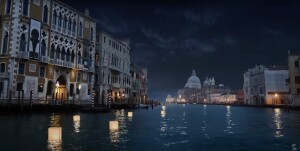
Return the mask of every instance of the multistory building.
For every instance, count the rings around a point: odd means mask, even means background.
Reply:
[[[90,100],[94,81],[94,66],[96,34],[96,20],[89,16],[89,11],[87,10],[83,13],[58,0],[2,0],[0,3],[1,26],[0,35],[0,62],[1,66],[0,83],[0,90],[4,96],[8,96],[8,92],[11,91],[12,97],[17,97],[18,91],[24,90],[24,96],[29,97],[31,89],[33,92],[33,97],[37,100],[44,100],[52,98],[55,95],[59,100],[66,99],[73,99],[74,96],[78,100]]]
[[[103,105],[107,105],[112,103],[117,104],[127,103],[129,99],[131,86],[130,79],[131,78],[130,73],[130,49],[129,42],[120,40],[116,38],[105,32],[97,33],[96,40],[96,50],[97,48],[96,57],[96,87],[98,94],[98,103]]]
[[[284,104],[286,100],[287,101],[288,101],[289,93],[286,81],[288,78],[288,71],[287,67],[281,66],[266,66],[260,65],[258,66],[253,67],[255,68],[249,69],[244,74],[244,102],[245,104],[254,105],[275,105]]]

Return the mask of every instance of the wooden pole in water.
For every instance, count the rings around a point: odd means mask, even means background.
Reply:
[[[21,93],[22,98],[21,99],[21,111],[23,111],[24,97],[24,90],[22,90]]]

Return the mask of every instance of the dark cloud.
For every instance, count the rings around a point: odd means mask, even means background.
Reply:
[[[242,88],[243,80],[243,72],[257,64],[280,65],[287,65],[287,50],[300,50],[300,32],[299,28],[300,24],[299,17],[300,19],[299,1],[197,1],[114,1],[103,1],[85,0],[84,4],[82,1],[65,0],[65,2],[81,10],[85,8],[90,8],[90,14],[94,16],[98,21],[97,28],[100,31],[106,31],[115,36],[122,39],[130,39],[131,45],[131,62],[139,64],[148,67],[149,87],[149,93],[151,98],[164,98],[168,93],[175,94],[177,89],[183,87],[192,70],[196,68],[197,74],[202,82],[206,76],[214,76],[217,83],[222,83],[229,86],[234,89]]]

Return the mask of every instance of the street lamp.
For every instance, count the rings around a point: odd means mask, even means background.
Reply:
[[[58,96],[59,94],[59,81],[57,81],[56,84],[56,89]]]
[[[81,98],[80,91],[82,86],[81,85],[81,84],[78,85],[79,95],[79,100],[81,100]]]
[[[276,102],[277,100],[278,95],[279,94],[275,93],[275,105],[278,103]]]

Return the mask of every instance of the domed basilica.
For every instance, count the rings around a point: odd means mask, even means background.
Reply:
[[[204,103],[207,101],[209,101],[210,95],[213,93],[222,93],[230,91],[227,89],[229,88],[226,89],[223,84],[221,84],[217,85],[215,81],[214,77],[208,78],[207,76],[202,86],[200,79],[196,74],[196,70],[192,70],[192,74],[191,75],[188,79],[184,87],[184,88],[178,90],[176,98],[169,99],[172,98],[170,97],[172,96],[168,96],[169,100],[173,100],[173,104],[174,102],[179,103]],[[167,101],[170,103],[172,102]]]

